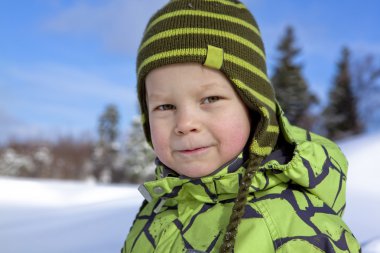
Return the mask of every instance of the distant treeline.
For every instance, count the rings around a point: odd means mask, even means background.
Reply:
[[[380,60],[379,56],[369,54],[365,55],[357,55],[349,49],[348,45],[342,45],[341,52],[337,52],[337,60],[335,73],[331,78],[330,88],[326,105],[322,105],[319,98],[309,90],[309,86],[303,73],[303,65],[296,62],[301,52],[301,48],[297,46],[294,29],[287,27],[277,46],[277,61],[270,78],[277,95],[277,99],[291,123],[302,127],[335,140],[339,140],[368,131],[380,125]],[[131,123],[127,140],[120,141],[119,128],[119,113],[117,107],[113,105],[108,105],[98,119],[98,140],[78,140],[68,137],[53,141],[10,141],[0,148],[0,175],[29,177],[83,180],[112,183],[121,183],[126,182],[139,183],[154,176],[154,161],[155,157],[150,147],[146,142],[139,119],[135,118]]]

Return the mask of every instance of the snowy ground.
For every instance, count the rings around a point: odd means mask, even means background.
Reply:
[[[363,245],[363,253],[380,253],[380,164],[380,132],[378,133],[364,136],[341,142],[340,146],[347,157],[349,161],[349,167],[347,187],[347,205],[344,216],[344,219],[354,233],[357,238]]]
[[[136,186],[125,186],[121,187],[111,186],[101,186],[88,184],[46,181],[35,181],[5,178],[0,178],[0,253],[19,253],[23,252],[36,253],[46,253],[50,252],[61,253],[93,253],[120,252],[121,247],[142,198],[137,192]]]
[[[104,253],[119,252],[142,198],[137,191],[137,186],[133,185],[115,186],[105,186],[83,183],[6,178],[0,178],[0,253],[48,253],[52,252],[59,253]],[[350,161],[347,192],[347,206],[344,218],[360,242],[364,244],[363,253],[380,253],[380,247],[380,177],[379,163],[376,159],[380,154],[380,133],[344,141],[340,145]]]

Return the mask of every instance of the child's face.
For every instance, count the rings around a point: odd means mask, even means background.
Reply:
[[[181,175],[192,177],[200,177],[208,175],[237,156],[243,149],[250,135],[250,127],[249,112],[231,85],[228,79],[219,71],[207,68],[199,64],[190,63],[163,66],[151,71],[146,78],[146,87],[151,136],[154,150],[161,162]]]

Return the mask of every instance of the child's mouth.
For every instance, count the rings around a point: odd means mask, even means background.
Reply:
[[[184,150],[180,150],[178,151],[182,154],[190,155],[193,154],[197,154],[202,153],[202,152],[207,150],[209,148],[207,147],[201,147],[197,148]]]

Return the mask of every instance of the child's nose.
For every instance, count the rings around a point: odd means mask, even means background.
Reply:
[[[197,117],[197,115],[195,111],[187,109],[183,110],[180,110],[182,111],[177,110],[176,121],[176,125],[174,130],[176,134],[181,135],[187,134],[191,132],[198,132],[200,129],[200,123]]]

